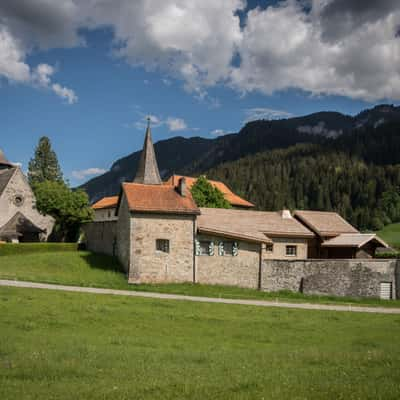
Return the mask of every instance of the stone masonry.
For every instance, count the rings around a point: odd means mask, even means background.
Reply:
[[[197,236],[197,240],[202,241],[212,241],[215,246],[214,256],[204,255],[196,256],[196,283],[211,284],[229,285],[243,287],[254,288],[258,287],[259,266],[260,252],[260,244],[207,235],[202,234]],[[239,250],[237,256],[227,255],[219,255],[218,248],[219,242],[233,242],[235,240],[238,244]]]
[[[194,230],[194,216],[188,215],[169,215],[145,214],[133,213],[131,219],[132,223],[131,238],[131,249],[132,253],[129,271],[129,282],[133,283],[148,282],[146,283],[185,282],[193,282],[194,256],[194,242],[193,238]],[[169,241],[169,253],[156,250],[156,239],[165,239]]]
[[[392,282],[393,296],[399,295],[399,290],[396,286],[399,275],[400,262],[396,260],[368,260],[346,259],[340,260],[326,259],[324,260],[296,260],[292,261],[270,260],[263,260],[261,279],[261,289],[267,291],[275,291],[286,290],[308,294],[359,297],[380,297],[380,282]]]
[[[2,194],[0,196],[0,227],[7,223],[17,212],[19,212],[32,221],[37,226],[45,231],[41,238],[42,240],[46,240],[47,236],[51,233],[54,223],[54,219],[49,216],[45,216],[39,213],[36,208],[36,200],[33,192],[25,176],[19,167],[17,167],[12,169],[14,172]],[[22,200],[17,203],[15,200],[17,197]]]

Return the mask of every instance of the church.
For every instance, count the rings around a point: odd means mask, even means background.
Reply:
[[[53,217],[43,215],[38,212],[35,206],[35,197],[26,177],[23,173],[20,167],[9,162],[2,151],[0,149],[0,241],[7,242],[35,242],[46,241],[52,230],[54,223]]]
[[[253,204],[237,196],[225,184],[223,190],[224,197],[233,205],[231,209],[198,208],[189,190],[195,178],[175,175],[165,182],[161,180],[151,136],[151,129],[148,125],[136,177],[133,182],[123,182],[118,196],[103,198],[93,205],[95,216],[94,221],[84,226],[87,249],[117,256],[126,271],[129,283],[192,282],[233,285],[256,288],[260,286],[262,264],[268,261],[294,261],[312,259],[372,259],[377,247],[388,247],[376,234],[362,234],[335,212],[303,211],[253,211]],[[222,184],[212,180],[214,186]]]

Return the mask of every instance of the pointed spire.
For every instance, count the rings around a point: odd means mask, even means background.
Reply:
[[[151,134],[150,122],[150,118],[147,118],[148,123],[146,131],[144,143],[135,179],[134,180],[135,183],[150,184],[157,184],[161,185],[162,183],[160,176],[156,158],[152,141]]]

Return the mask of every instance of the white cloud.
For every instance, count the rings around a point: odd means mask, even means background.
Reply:
[[[140,120],[139,120],[134,123],[135,129],[142,130],[146,128],[148,123],[148,118],[150,118],[151,128],[157,128],[162,126],[166,126],[170,132],[180,131],[185,130],[197,130],[197,128],[189,128],[187,124],[184,119],[170,116],[164,119],[155,115],[146,115],[140,112],[139,113],[141,116]],[[132,125],[127,123],[126,127],[130,127]]]
[[[166,121],[166,125],[167,125],[169,130],[172,131],[179,131],[184,130],[188,128],[185,121],[183,119],[179,118],[168,117]]]
[[[299,2],[288,0],[262,10],[258,8],[249,11],[239,51],[242,63],[232,71],[232,86],[243,92],[257,90],[268,94],[290,88],[299,88],[313,94],[332,94],[367,100],[375,100],[385,98],[400,99],[400,41],[395,34],[400,22],[400,15],[398,8],[375,19],[362,20],[346,31],[348,36],[323,40],[325,18],[322,18],[325,8],[329,6],[330,2],[319,0],[313,0],[313,8],[310,13],[306,13]]]
[[[230,132],[227,132],[222,129],[216,129],[210,132],[211,135],[219,137],[219,136],[223,136],[229,133]]]
[[[27,82],[30,78],[30,68],[24,61],[25,53],[21,45],[8,31],[5,27],[0,25],[0,75],[12,81],[21,82]]]
[[[78,98],[74,91],[71,89],[64,87],[57,83],[51,85],[51,87],[54,92],[59,96],[64,99],[69,103],[67,104],[73,104],[77,102]]]
[[[261,107],[257,107],[259,108],[253,108],[245,110],[245,113],[246,117],[244,122],[248,122],[256,120],[265,119],[269,120],[278,119],[289,118],[293,116],[293,114],[283,110],[277,110],[269,108]]]
[[[6,28],[0,25],[0,75],[12,82],[30,84],[37,87],[46,88],[50,89],[59,96],[67,100],[69,104],[75,103],[78,99],[73,90],[62,86],[60,84],[51,82],[51,78],[55,71],[54,67],[48,64],[41,63],[32,70],[25,60],[26,53],[18,40],[12,36]]]
[[[91,168],[90,168],[82,170],[74,170],[71,175],[75,178],[79,180],[82,180],[88,177],[105,173],[106,171],[105,169],[93,167]]]
[[[207,88],[220,84],[228,85],[241,93],[260,91],[267,94],[296,87],[314,95],[332,94],[367,100],[387,99],[400,100],[400,39],[399,35],[400,17],[400,2],[396,0],[365,0],[361,1],[335,0],[284,0],[264,8],[256,8],[247,12],[241,29],[237,11],[245,8],[245,0],[163,0],[116,0],[112,1],[96,0],[1,0],[0,5],[0,75],[13,82],[31,83],[32,73],[25,57],[36,49],[80,46],[84,43],[79,29],[111,28],[114,36],[113,54],[134,66],[142,66],[148,70],[160,70],[164,75],[164,85],[172,79],[179,79],[185,88],[201,99],[208,98]],[[45,85],[62,96],[71,104],[76,98],[58,83],[49,83]],[[239,61],[231,65],[234,58]],[[44,79],[52,74],[42,75]]]

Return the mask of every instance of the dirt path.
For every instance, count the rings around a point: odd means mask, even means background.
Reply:
[[[334,305],[306,303],[293,303],[261,300],[229,299],[193,296],[147,292],[123,290],[70,286],[22,281],[4,280],[0,280],[0,286],[53,290],[75,292],[99,294],[103,294],[160,299],[212,303],[246,305],[264,307],[273,307],[299,309],[316,310],[339,311],[390,314],[400,314],[400,308],[370,307],[347,305]]]

